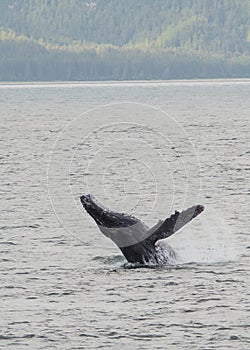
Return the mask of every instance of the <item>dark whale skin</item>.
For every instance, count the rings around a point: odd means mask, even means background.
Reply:
[[[114,212],[98,203],[96,199],[91,194],[81,196],[80,200],[84,208],[87,212],[95,221],[101,232],[112,240],[119,248],[129,263],[144,264],[164,264],[168,262],[168,256],[173,257],[176,255],[170,246],[169,249],[168,254],[164,257],[157,244],[159,240],[167,238],[176,232],[198,215],[205,209],[202,205],[196,205],[184,211],[180,212],[177,211],[164,221],[159,221],[159,223],[150,229],[135,217],[127,214]]]

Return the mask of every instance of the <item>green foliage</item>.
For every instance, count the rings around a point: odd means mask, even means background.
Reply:
[[[0,0],[0,80],[61,80],[142,79],[199,78],[226,77],[250,77],[250,0],[76,0]]]

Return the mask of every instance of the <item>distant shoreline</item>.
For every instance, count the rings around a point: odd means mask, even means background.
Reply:
[[[14,82],[12,81],[0,82],[0,87],[5,87],[28,86],[32,87],[41,86],[51,86],[49,87],[58,86],[67,86],[71,87],[84,86],[126,86],[155,85],[172,85],[176,84],[191,85],[195,84],[199,85],[214,84],[226,84],[230,83],[241,84],[250,84],[250,78],[223,78],[207,79],[181,79],[159,80],[120,80],[86,81],[20,81]]]

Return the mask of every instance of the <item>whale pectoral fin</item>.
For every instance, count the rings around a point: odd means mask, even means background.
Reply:
[[[201,213],[204,209],[205,208],[201,205],[196,205],[184,211],[180,212],[177,211],[163,222],[160,222],[156,225],[148,232],[149,234],[149,240],[153,243],[161,239],[164,239],[170,236],[179,230],[190,221]],[[150,234],[151,232],[152,230],[152,234]]]

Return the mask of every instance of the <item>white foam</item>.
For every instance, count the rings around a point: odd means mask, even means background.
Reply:
[[[223,218],[223,213],[219,213],[219,212],[209,208],[200,216],[189,225],[184,228],[183,230],[172,236],[167,240],[176,252],[179,258],[179,263],[189,263],[193,262],[202,263],[214,263],[234,261],[239,258],[239,251],[235,237],[235,234]]]

